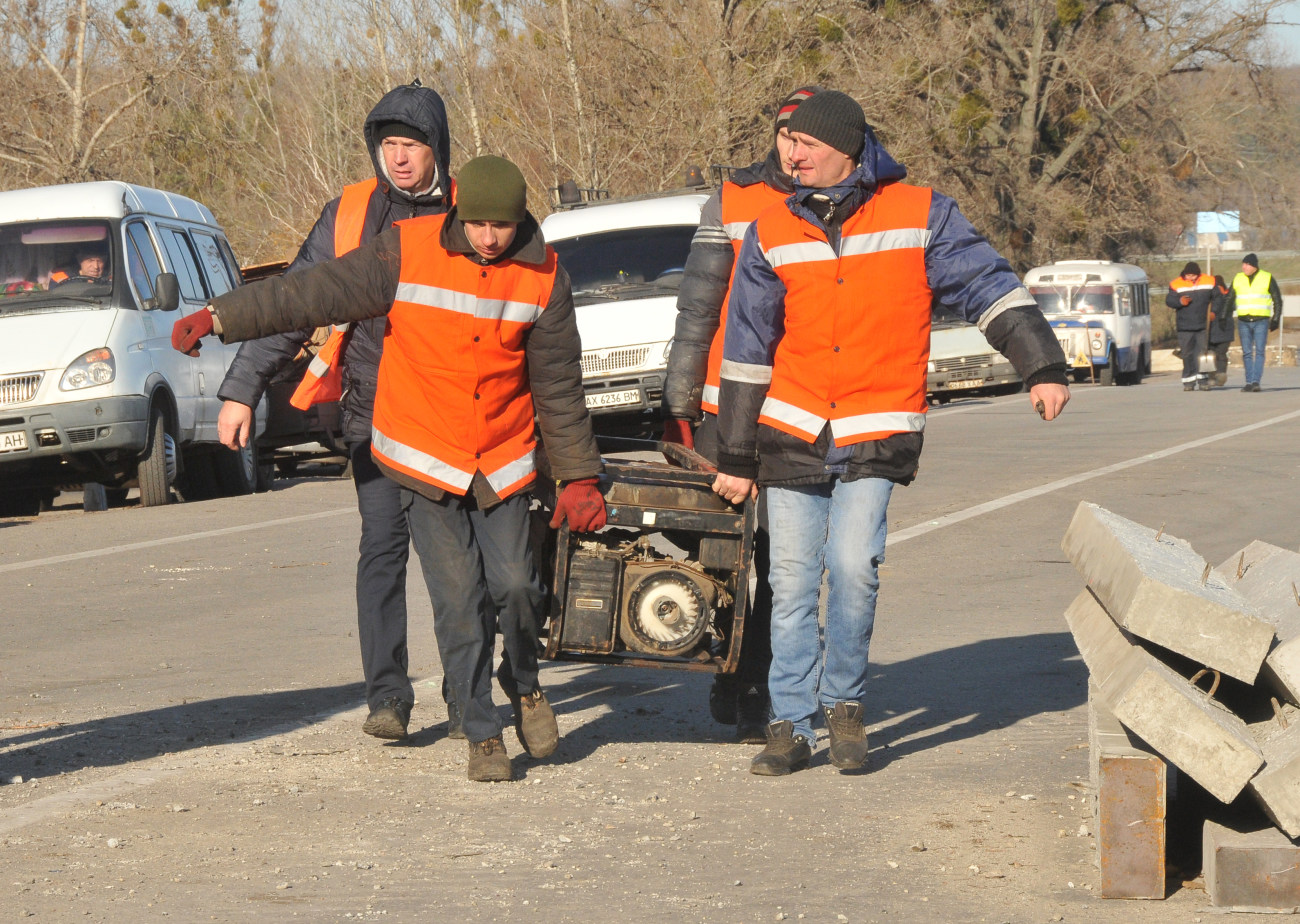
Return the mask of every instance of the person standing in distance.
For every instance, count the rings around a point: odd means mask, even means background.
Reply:
[[[1229,311],[1236,314],[1242,347],[1246,381],[1242,392],[1259,392],[1265,360],[1265,350],[1269,332],[1278,330],[1281,322],[1283,302],[1279,286],[1270,272],[1260,270],[1258,257],[1252,252],[1243,257],[1241,271],[1234,277],[1228,299]]]

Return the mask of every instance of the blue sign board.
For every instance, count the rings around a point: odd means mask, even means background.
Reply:
[[[1238,211],[1230,211],[1226,212],[1197,212],[1197,233],[1214,233],[1218,234],[1235,233],[1240,232],[1240,220]]]

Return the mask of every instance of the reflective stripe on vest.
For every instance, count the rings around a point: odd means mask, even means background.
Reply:
[[[302,380],[290,399],[290,405],[305,411],[315,404],[338,400],[342,396],[341,366],[346,340],[351,324],[335,325],[325,343],[313,358]],[[377,178],[345,186],[335,218],[334,249],[336,258],[359,247],[371,195],[377,187]]]
[[[787,198],[787,194],[762,182],[744,186],[729,182],[723,184],[719,193],[722,226],[733,247],[732,267],[728,282],[728,289],[720,309],[719,325],[710,346],[701,404],[704,409],[716,415],[718,408],[719,386],[727,317],[727,306],[739,251],[748,228],[761,212]]]
[[[1215,286],[1214,277],[1202,274],[1194,281],[1187,280],[1180,276],[1171,281],[1169,288],[1180,295],[1190,295],[1195,292],[1212,290]]]
[[[381,357],[371,453],[384,467],[458,495],[467,494],[478,471],[501,499],[527,486],[535,477],[534,411],[525,354],[528,333],[549,302],[557,267],[554,252],[548,246],[546,263],[537,266],[506,259],[485,265],[465,255],[447,252],[438,241],[446,216],[439,215],[399,222],[402,258],[397,297],[389,314],[389,334]]]
[[[1270,289],[1272,277],[1268,271],[1257,270],[1252,276],[1248,277],[1243,273],[1239,273],[1234,277],[1232,288],[1236,296],[1236,316],[1241,317],[1272,317],[1273,305]]]
[[[757,222],[758,239],[764,255],[786,288],[784,333],[776,346],[770,383],[759,421],[811,443],[829,421],[836,447],[906,432],[921,432],[925,424],[925,390],[932,294],[926,280],[925,249],[931,237],[927,227],[931,190],[893,182],[881,187],[865,205],[847,219],[841,230],[841,253],[837,256],[821,231],[784,208],[766,210]]]

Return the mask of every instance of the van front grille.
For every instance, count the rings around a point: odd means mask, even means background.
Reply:
[[[613,374],[626,370],[638,369],[643,366],[649,353],[649,346],[636,346],[634,347],[584,352],[581,358],[581,367],[584,377]]]
[[[43,377],[43,372],[36,372],[7,376],[0,379],[0,406],[13,406],[27,403],[35,398]]]
[[[935,360],[935,366],[936,372],[947,373],[953,372],[970,373],[981,372],[991,365],[993,360],[992,354],[984,354],[977,356]]]

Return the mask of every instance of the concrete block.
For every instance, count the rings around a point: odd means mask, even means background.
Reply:
[[[1134,523],[1094,504],[1080,502],[1061,546],[1115,621],[1131,633],[1247,683],[1253,683],[1274,639],[1274,628],[1260,617],[1251,603],[1209,572],[1209,566],[1186,542]]]
[[[1240,911],[1300,911],[1300,848],[1281,832],[1271,827],[1260,830],[1239,831],[1207,820],[1203,830],[1203,876],[1212,906]]]
[[[1091,592],[1085,589],[1066,611],[1066,620],[1103,701],[1122,724],[1225,804],[1236,798],[1264,763],[1262,752],[1243,721],[1133,642],[1116,624]]]
[[[1089,684],[1090,767],[1095,786],[1095,823],[1102,896],[1106,898],[1162,899],[1166,896],[1167,788],[1167,767],[1166,762],[1126,730],[1098,695],[1095,685]]]
[[[1260,616],[1273,625],[1276,639],[1262,667],[1259,680],[1289,702],[1300,706],[1300,590],[1300,554],[1260,541],[1254,541],[1214,569],[1214,576],[1241,595],[1255,606]]]
[[[1278,719],[1250,726],[1264,755],[1266,766],[1250,781],[1249,789],[1271,820],[1291,838],[1300,837],[1300,712],[1290,705]]]

